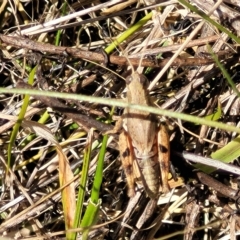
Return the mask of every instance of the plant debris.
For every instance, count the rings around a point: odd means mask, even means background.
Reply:
[[[236,133],[219,128],[218,121],[239,128],[239,73],[239,31],[240,27],[239,0],[219,1],[220,2],[191,0],[192,5],[184,0],[174,1],[128,1],[114,0],[103,3],[96,1],[47,1],[43,2],[27,1],[13,2],[4,0],[0,8],[0,42],[1,110],[0,121],[1,147],[0,162],[1,180],[0,231],[3,237],[14,239],[133,239],[236,239],[240,232],[239,203],[239,138]],[[171,173],[169,177],[170,193],[161,194],[157,202],[149,198],[141,185],[136,185],[135,196],[128,198],[126,180],[119,158],[118,138],[119,132],[107,135],[122,114],[122,108],[97,103],[80,101],[63,98],[60,93],[91,96],[122,101],[126,94],[124,81],[129,74],[129,65],[142,70],[150,82],[149,91],[154,107],[207,119],[217,124],[215,128],[186,121],[166,116],[157,116],[158,120],[168,126],[171,144]],[[17,89],[42,91],[42,96],[18,94]],[[59,98],[46,97],[44,91],[59,92]],[[11,94],[9,89],[16,89],[15,95]]]

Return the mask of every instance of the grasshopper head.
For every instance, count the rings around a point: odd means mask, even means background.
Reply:
[[[138,86],[142,86],[142,88],[146,89],[148,87],[149,83],[148,79],[142,74],[140,74],[137,72],[133,72],[131,75],[126,78],[126,82],[129,87],[130,83],[132,85]]]

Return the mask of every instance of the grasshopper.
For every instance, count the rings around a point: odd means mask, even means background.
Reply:
[[[159,188],[162,187],[162,192],[167,193],[169,190],[168,180],[169,164],[169,137],[166,128],[162,125],[158,126],[156,117],[152,114],[144,111],[129,108],[125,108],[122,118],[123,122],[123,131],[119,137],[119,145],[121,162],[125,173],[128,185],[128,193],[129,197],[133,197],[135,194],[135,184],[138,183],[142,184],[148,196],[152,199],[158,198],[159,192]],[[140,74],[135,70],[131,75],[126,78],[127,90],[127,101],[132,104],[136,104],[148,106],[151,106],[150,96],[147,89],[148,85],[148,80],[144,75]]]

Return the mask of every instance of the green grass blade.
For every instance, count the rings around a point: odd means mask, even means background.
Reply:
[[[238,136],[238,137],[234,139],[225,146],[215,152],[211,154],[211,158],[222,162],[225,163],[230,163],[240,156],[240,136]],[[193,166],[203,171],[204,172],[209,174],[217,170],[216,168],[207,166],[202,164],[196,164]]]
[[[70,99],[80,101],[92,102],[104,104],[112,106],[116,106],[126,108],[131,108],[153,113],[153,114],[166,116],[174,118],[178,118],[185,121],[206,125],[212,127],[234,132],[240,133],[240,128],[232,126],[219,122],[213,121],[198,117],[187,114],[172,111],[158,108],[134,104],[129,104],[129,103],[114,99],[107,99],[99,97],[88,96],[79,94],[63,93],[56,92],[35,90],[29,89],[10,89],[0,88],[0,93],[9,93],[28,94],[41,96],[54,97],[65,99]]]
[[[225,68],[221,63],[218,58],[214,53],[209,45],[208,44],[208,49],[217,65],[220,69],[223,74],[223,75],[226,79],[229,84],[234,92],[235,92],[238,97],[240,97],[240,93],[237,88],[235,84],[232,80],[230,76]]]
[[[102,182],[103,177],[103,173],[104,161],[106,151],[108,136],[106,135],[104,135],[101,148],[99,155],[97,167],[95,176],[94,180],[93,187],[91,194],[91,201],[95,204],[97,204],[99,199],[99,195]]]
[[[85,192],[87,184],[88,174],[89,167],[91,159],[92,142],[90,141],[84,151],[84,159],[82,168],[82,172],[80,182],[80,187],[79,187],[77,203],[76,211],[74,224],[74,228],[78,228],[80,224],[82,213],[83,206],[84,202]],[[70,239],[76,239],[77,235],[77,231],[76,233],[72,233],[72,238]]]
[[[83,240],[87,239],[88,234],[89,232],[89,227],[93,225],[97,220],[98,210],[101,203],[101,199],[99,199],[100,190],[102,182],[103,176],[103,172],[104,160],[106,151],[108,136],[104,135],[101,148],[99,155],[98,161],[92,189],[91,193],[91,197],[85,213],[82,220],[81,225],[82,228],[87,227],[87,229],[83,231]]]
[[[91,202],[91,198],[90,201],[88,205],[83,219],[81,224],[81,228],[85,228],[83,227],[87,228],[83,230],[82,240],[88,240],[89,229],[97,220],[97,219],[99,208],[101,204],[101,199],[98,200],[97,204]]]
[[[15,124],[13,128],[13,130],[10,137],[10,141],[8,145],[8,162],[7,164],[9,168],[13,165],[12,159],[11,158],[11,154],[12,148],[13,146],[17,135],[22,122],[24,119],[25,114],[27,110],[27,108],[29,104],[30,95],[26,94],[24,98],[22,107],[20,112],[18,116],[18,119]],[[28,82],[28,84],[32,85],[34,81],[35,71],[36,73],[37,66],[35,66],[32,70],[29,75]]]
[[[104,49],[107,54],[111,53],[118,45],[124,41],[130,36],[134,33],[146,23],[152,18],[152,12],[151,12],[148,14],[139,21],[134,25],[128,29],[123,33],[114,41],[106,48]]]
[[[220,119],[222,115],[222,109],[220,104],[219,102],[217,109],[217,111],[204,117],[205,119],[213,121],[216,121]]]
[[[221,105],[222,104],[218,103],[217,111],[214,112],[214,113],[204,116],[203,118],[207,120],[214,121],[218,121],[222,116],[222,110]],[[195,125],[200,125],[198,124],[197,124]]]
[[[59,46],[60,41],[62,32],[64,30],[58,30],[56,36],[55,41],[55,45],[58,46]],[[61,16],[65,16],[67,13],[66,12],[67,2],[66,0],[63,4],[61,12]]]
[[[225,146],[213,153],[211,155],[212,158],[215,159],[219,160],[225,163],[229,163],[231,162],[240,156],[240,136],[238,136],[230,142]]]

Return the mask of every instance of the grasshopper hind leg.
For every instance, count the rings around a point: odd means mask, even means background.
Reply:
[[[161,176],[162,186],[162,192],[164,193],[168,193],[170,190],[168,182],[168,178],[170,162],[170,149],[169,138],[167,130],[165,126],[161,124],[158,133],[158,159],[160,167]]]
[[[133,161],[134,157],[131,145],[129,141],[129,139],[126,132],[124,131],[120,134],[119,139],[119,145],[120,157],[124,171],[126,176],[128,187],[128,195],[130,198],[134,196],[135,194],[135,180],[133,170]]]

